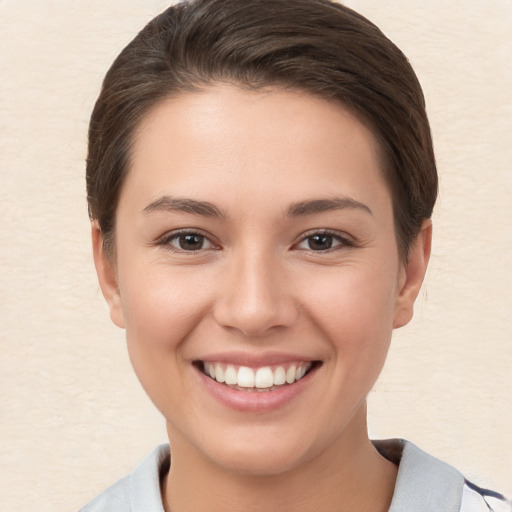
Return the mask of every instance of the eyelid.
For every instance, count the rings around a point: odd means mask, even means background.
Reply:
[[[159,237],[155,242],[156,245],[164,247],[174,252],[181,253],[195,254],[212,250],[217,250],[221,247],[214,239],[214,237],[210,234],[201,229],[195,228],[181,228],[176,230],[170,231]],[[181,249],[172,245],[171,242],[182,235],[199,235],[209,242],[210,246],[204,249],[192,250],[189,251]]]
[[[338,240],[340,243],[329,249],[322,251],[314,251],[310,249],[298,249],[301,250],[306,251],[314,253],[324,253],[336,250],[341,247],[352,247],[356,245],[353,239],[346,233],[334,230],[323,228],[318,229],[313,229],[301,234],[298,238],[296,242],[292,246],[292,248],[298,248],[299,245],[304,242],[309,238],[316,235],[326,235]]]
[[[181,228],[166,233],[156,239],[155,244],[166,248],[174,252],[194,254],[211,250],[220,250],[220,245],[210,233],[198,228]],[[350,247],[356,245],[352,237],[343,232],[335,230],[323,228],[319,228],[309,230],[301,234],[292,245],[291,248],[305,251],[318,253],[334,251],[341,247]],[[188,251],[174,246],[170,243],[181,235],[194,234],[204,237],[210,245],[208,248]],[[316,235],[325,235],[330,236],[340,242],[331,248],[321,251],[313,251],[309,249],[300,249],[298,246],[309,238]]]

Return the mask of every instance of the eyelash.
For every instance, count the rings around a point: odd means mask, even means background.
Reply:
[[[298,247],[299,245],[312,239],[313,237],[318,236],[330,237],[333,241],[337,241],[338,243],[332,247],[326,248],[328,249],[315,250],[311,248],[306,248],[300,249],[312,253],[326,253],[334,251],[341,249],[345,247],[352,247],[355,245],[352,240],[336,231],[324,229],[314,230],[306,233],[302,235],[299,241],[293,247]]]
[[[202,251],[218,250],[219,246],[211,240],[210,235],[200,230],[187,230],[185,229],[165,235],[157,241],[157,245],[163,246],[172,251],[178,253],[187,254],[197,254]],[[342,235],[338,232],[324,229],[313,230],[302,235],[299,241],[293,244],[292,248],[296,248],[300,250],[315,254],[332,252],[345,247],[351,247],[355,245],[354,242],[347,237]],[[174,246],[172,242],[179,242],[180,237],[186,236],[197,237],[201,238],[203,243],[206,242],[211,246],[206,248],[202,247],[198,249],[192,249],[188,250],[181,247]],[[338,242],[333,246],[324,249],[320,249],[316,250],[311,247],[311,240],[315,237],[325,237],[330,238],[332,242]],[[300,245],[307,242],[309,247],[300,248]]]
[[[174,252],[183,254],[196,254],[202,251],[207,250],[218,250],[218,245],[213,242],[208,234],[199,230],[188,230],[186,229],[171,233],[165,235],[157,241],[157,245],[163,246],[168,249]],[[180,237],[184,237],[187,236],[193,236],[202,238],[202,239],[211,245],[207,249],[202,248],[195,250],[189,250],[178,247],[173,246],[172,243],[174,241],[179,241]]]

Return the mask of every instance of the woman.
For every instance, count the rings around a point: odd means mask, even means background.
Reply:
[[[180,511],[185,510],[291,510],[454,511],[510,509],[501,496],[468,483],[460,473],[404,441],[371,442],[367,435],[365,398],[382,369],[393,330],[408,323],[430,258],[431,215],[437,192],[437,175],[421,87],[404,55],[375,26],[348,8],[323,0],[203,0],[180,4],[159,15],[124,49],[107,74],[90,123],[87,181],[95,262],[101,287],[115,324],[126,329],[129,353],[139,380],[166,420],[170,446],[157,448],[134,473],[112,487],[82,510]]]

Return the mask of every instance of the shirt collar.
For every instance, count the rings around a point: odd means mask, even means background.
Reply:
[[[382,455],[395,463],[399,463],[397,479],[389,512],[431,512],[436,509],[445,512],[459,512],[464,482],[464,477],[456,469],[426,453],[412,443],[401,439],[393,439],[382,441],[373,441],[374,445]]]
[[[389,512],[431,512],[436,509],[445,512],[459,512],[464,482],[464,477],[456,469],[426,453],[412,443],[401,439],[373,441],[374,446],[384,457],[398,465],[398,475]],[[160,485],[161,477],[168,471],[170,460],[169,445],[165,444],[158,447],[146,457],[130,476],[129,495],[130,504],[132,512],[164,512],[161,499]]]

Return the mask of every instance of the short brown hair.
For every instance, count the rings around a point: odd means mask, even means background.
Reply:
[[[411,243],[420,230],[422,221],[430,217],[437,194],[437,172],[423,94],[416,76],[406,57],[375,25],[349,8],[330,0],[190,0],[170,7],[151,21],[119,55],[107,73],[90,121],[87,166],[87,191],[90,218],[99,221],[107,254],[113,248],[115,217],[118,200],[129,166],[133,135],[143,116],[157,103],[167,97],[226,81],[251,89],[274,86],[303,91],[344,105],[356,114],[373,132],[380,144],[383,160],[383,169],[392,194],[397,241],[401,257],[406,258]]]

